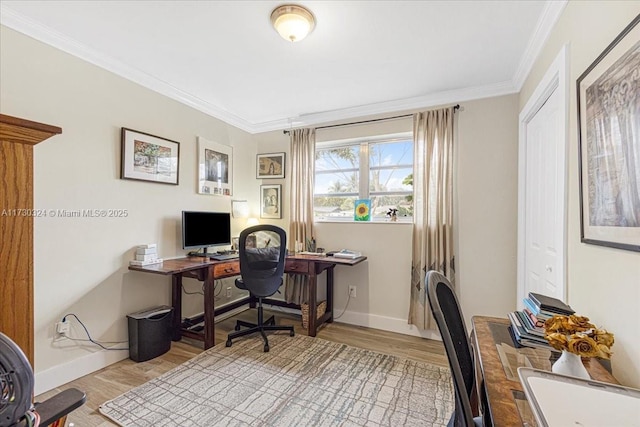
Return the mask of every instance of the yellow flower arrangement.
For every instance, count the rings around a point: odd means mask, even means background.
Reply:
[[[614,342],[614,335],[605,330],[596,328],[587,317],[575,315],[566,316],[562,315],[556,315],[545,322],[545,337],[553,348],[560,350],[565,350],[583,357],[597,357],[609,359],[612,353],[610,349]]]

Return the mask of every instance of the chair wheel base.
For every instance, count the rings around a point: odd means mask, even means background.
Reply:
[[[225,344],[226,347],[230,347],[232,346],[232,342],[231,340],[227,340]]]
[[[293,337],[295,336],[295,332],[292,330],[291,330],[289,335],[291,336],[289,337]]]
[[[269,352],[270,348],[269,349],[269,345],[265,345],[264,348],[264,352]]]

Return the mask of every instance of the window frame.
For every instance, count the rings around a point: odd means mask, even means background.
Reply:
[[[413,132],[403,132],[390,135],[382,135],[367,137],[362,137],[344,140],[316,142],[315,152],[325,150],[359,146],[358,168],[335,169],[324,171],[314,170],[314,179],[319,174],[332,174],[338,172],[355,172],[358,176],[358,192],[330,193],[315,193],[315,187],[313,196],[315,212],[315,197],[353,197],[357,199],[370,199],[374,196],[396,195],[403,196],[414,195],[413,189],[409,191],[386,191],[372,192],[369,188],[371,170],[382,170],[405,169],[410,168],[413,174],[414,163],[388,166],[370,166],[370,146],[374,144],[403,142],[408,141],[413,145]],[[332,217],[328,216],[318,217],[314,214],[314,222],[348,222],[361,223],[354,220],[353,215],[342,217]],[[384,223],[391,222],[387,219],[376,218],[372,216],[369,222],[374,223]],[[397,223],[403,223],[412,222],[412,216],[398,217]]]

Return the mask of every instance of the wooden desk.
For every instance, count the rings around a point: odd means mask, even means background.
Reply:
[[[527,401],[517,373],[517,367],[530,363],[534,368],[550,370],[553,362],[559,357],[559,353],[552,352],[544,349],[527,347],[515,348],[508,329],[510,323],[508,319],[475,316],[472,320],[473,325],[472,342],[474,349],[476,369],[476,383],[485,421],[488,417],[494,427],[527,425],[532,426],[536,425],[535,419]],[[592,379],[617,384],[617,380],[609,373],[597,359],[592,358],[582,360]]]
[[[130,266],[129,270],[172,276],[173,336],[173,341],[178,341],[184,336],[204,341],[205,349],[213,347],[215,343],[214,324],[216,315],[224,313],[246,304],[254,308],[257,298],[250,296],[234,302],[216,310],[214,304],[214,282],[218,279],[236,276],[240,274],[239,259],[217,261],[202,257],[187,257],[166,260],[162,263],[146,266]],[[331,323],[333,319],[333,302],[334,268],[338,265],[355,265],[365,260],[365,256],[353,260],[330,257],[323,257],[307,255],[289,255],[286,260],[285,269],[286,273],[309,275],[309,311],[308,332],[309,336],[315,337],[318,329],[323,323]],[[204,282],[204,328],[203,332],[195,332],[182,327],[182,277],[194,278]],[[318,319],[313,315],[317,309],[317,276],[324,271],[327,275],[327,305],[325,314]],[[299,305],[287,303],[281,300],[268,298],[263,298],[263,303],[291,308],[300,309]]]

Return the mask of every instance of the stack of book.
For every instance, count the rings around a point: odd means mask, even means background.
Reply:
[[[135,260],[130,261],[130,265],[135,266],[143,266],[162,263],[164,259],[158,258],[157,249],[157,244],[152,243],[150,244],[138,245],[136,248]]]
[[[540,347],[552,350],[545,338],[544,322],[555,315],[569,315],[574,313],[570,306],[555,298],[531,292],[523,299],[524,307],[523,311],[516,311],[508,314],[511,324],[511,331],[516,342],[521,345],[536,347]]]
[[[523,299],[525,310],[526,311],[543,323],[548,319],[556,315],[570,315],[576,313],[571,307],[560,300],[555,298],[536,293],[530,292],[527,298]]]

